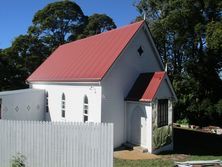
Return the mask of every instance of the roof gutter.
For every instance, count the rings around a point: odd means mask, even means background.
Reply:
[[[101,81],[92,81],[86,82],[78,81],[80,82],[76,81],[65,82],[63,81],[29,81],[31,82],[26,81],[26,84],[39,84],[54,85],[92,85],[101,86]]]

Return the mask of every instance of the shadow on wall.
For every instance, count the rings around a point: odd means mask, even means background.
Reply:
[[[45,113],[45,121],[47,121],[51,122],[52,121],[51,116],[51,115],[50,111],[49,111]]]
[[[174,152],[177,153],[187,154],[194,155],[222,155],[222,135],[219,135],[201,132],[188,130],[183,129],[179,128],[174,128]]]
[[[131,131],[131,138],[130,136],[131,141],[129,141],[135,145],[140,145],[141,143],[141,118],[144,117],[144,113],[143,112],[139,106],[136,106],[134,110],[132,111],[130,125],[131,129],[130,127]]]

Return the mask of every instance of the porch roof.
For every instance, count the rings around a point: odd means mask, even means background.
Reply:
[[[136,101],[145,102],[149,102],[153,100],[160,85],[165,75],[165,71],[161,71],[159,72],[145,73],[141,73],[134,84],[130,91],[125,100],[130,101]]]

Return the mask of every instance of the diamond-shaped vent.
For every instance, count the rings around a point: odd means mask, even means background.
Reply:
[[[15,108],[16,113],[17,112],[19,111],[19,107],[17,105]]]
[[[141,46],[140,46],[137,51],[138,51],[139,55],[141,56],[143,53],[144,52]]]
[[[27,109],[29,112],[31,108],[28,104]]]

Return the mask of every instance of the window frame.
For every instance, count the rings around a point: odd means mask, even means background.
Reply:
[[[168,100],[169,99],[160,99],[158,100],[157,113],[157,126],[160,127],[167,126],[169,121],[168,120],[169,110],[168,103],[169,105]]]
[[[3,109],[2,104],[2,98],[0,98],[0,119],[2,119],[2,107]]]
[[[85,122],[83,123],[88,122],[89,118],[88,120],[89,116],[89,101],[87,95],[85,95],[83,101],[83,122]]]
[[[66,100],[65,102],[66,98],[64,93],[62,93],[61,104],[61,117],[64,118],[65,118],[66,104]]]
[[[49,99],[48,101],[49,95],[47,91],[46,94],[46,105],[45,103],[46,109],[46,113],[50,112],[49,111],[49,104],[48,106]]]

